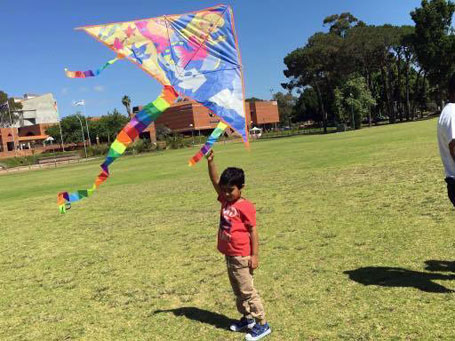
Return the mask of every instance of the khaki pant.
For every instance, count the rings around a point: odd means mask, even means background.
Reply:
[[[253,271],[249,268],[248,263],[250,256],[226,256],[226,261],[229,279],[234,293],[236,297],[236,303],[238,311],[247,318],[253,318],[258,322],[262,324],[266,323],[265,316],[265,312],[260,297],[253,284]]]

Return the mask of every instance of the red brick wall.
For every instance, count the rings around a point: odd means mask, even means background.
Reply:
[[[151,141],[154,142],[156,142],[156,133],[155,124],[153,121],[149,126],[144,132],[148,132],[150,136],[149,136]]]
[[[46,131],[47,129],[56,124],[38,124],[36,125],[35,125],[23,127],[18,128],[19,134],[22,137],[27,136],[46,135]]]
[[[7,144],[8,142],[12,142],[15,141],[15,145],[18,145],[18,132],[17,128],[0,128],[0,143],[2,148],[1,149],[2,152],[6,152],[8,151]]]
[[[189,102],[182,102],[176,104],[172,106],[163,113],[155,122],[157,127],[163,125],[169,128],[174,131],[184,131],[191,130],[190,124],[194,125],[193,110],[193,103]]]
[[[256,125],[275,123],[279,123],[279,116],[278,107],[276,101],[257,101],[251,103],[251,114],[253,123]]]

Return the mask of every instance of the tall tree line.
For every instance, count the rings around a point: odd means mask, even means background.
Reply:
[[[447,96],[446,90],[449,77],[455,69],[455,37],[452,25],[452,18],[455,11],[455,4],[446,0],[423,0],[420,6],[410,13],[415,26],[368,25],[350,13],[344,13],[328,16],[322,23],[328,27],[328,32],[318,32],[309,38],[306,45],[291,52],[283,59],[286,66],[284,73],[289,80],[281,85],[289,91],[296,90],[299,95],[293,110],[293,120],[297,121],[311,119],[321,122],[326,130],[328,124],[342,122],[351,124],[354,128],[360,128],[362,122],[371,124],[387,118],[390,123],[416,119],[418,114],[426,110],[435,111],[443,106]]]

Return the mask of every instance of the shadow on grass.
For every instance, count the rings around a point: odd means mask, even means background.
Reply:
[[[434,272],[438,271],[443,272],[455,272],[455,262],[453,261],[430,260],[429,260],[425,261],[426,267],[425,269],[429,271],[434,271]]]
[[[217,328],[222,329],[229,329],[229,327],[234,321],[224,315],[201,309],[194,307],[183,307],[179,308],[166,310],[156,310],[153,314],[166,313],[172,313],[176,316],[183,316],[189,319],[212,325]]]
[[[436,283],[432,280],[455,280],[455,275],[450,275],[427,273],[414,271],[401,268],[391,267],[365,267],[343,272],[348,275],[351,280],[366,285],[374,285],[388,287],[412,287],[430,293],[449,293],[454,291]]]

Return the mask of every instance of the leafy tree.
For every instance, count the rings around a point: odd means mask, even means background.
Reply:
[[[296,98],[289,92],[285,94],[281,92],[278,92],[273,95],[273,100],[277,101],[279,112],[280,119],[280,123],[283,125],[290,125],[296,102]]]
[[[129,118],[117,111],[117,109],[114,109],[113,112],[103,116],[97,121],[91,121],[89,125],[91,133],[91,137],[94,138],[98,137],[101,142],[105,142],[110,143],[114,141],[116,136],[120,131],[128,122]]]
[[[63,118],[60,123],[62,131],[64,143],[76,143],[83,142],[82,134],[84,134],[84,138],[87,139],[87,133],[85,123],[85,118],[79,114],[75,114]],[[60,129],[58,125],[55,125],[50,127],[46,130],[46,134],[51,136],[57,141],[61,141]],[[83,130],[81,127],[81,121],[82,122]]]
[[[365,24],[349,12],[345,12],[340,14],[336,14],[326,17],[323,22],[324,25],[329,25],[330,27],[329,29],[331,33],[344,37],[346,33],[351,27],[356,26],[365,26]]]
[[[436,96],[438,102],[442,107],[446,85],[451,73],[454,69],[455,47],[455,37],[451,31],[452,18],[455,11],[455,3],[445,0],[422,0],[420,7],[411,12],[411,16],[415,23],[414,47],[418,62],[424,70],[424,77],[428,77],[430,84],[436,88]]]
[[[285,76],[289,78],[289,82],[281,84],[284,88],[289,90],[296,89],[303,89],[309,86],[315,90],[318,100],[319,112],[323,122],[324,132],[327,133],[328,109],[333,113],[334,86],[337,82],[343,69],[340,57],[340,50],[342,46],[342,38],[335,34],[315,33],[308,41],[305,47],[296,49],[284,58],[284,62],[288,68],[284,72]]]
[[[418,57],[416,41],[417,31],[413,26],[367,25],[349,13],[330,15],[323,22],[330,27],[328,33],[317,32],[309,38],[305,45],[289,53],[284,59],[286,67],[284,74],[289,80],[281,85],[287,90],[296,89],[302,94],[295,104],[294,117],[299,120],[311,116],[326,126],[328,121],[336,120],[339,113],[339,98],[337,103],[335,89],[342,89],[349,80],[362,76],[369,92],[375,102],[367,113],[369,122],[377,121],[381,118],[387,119],[391,122],[414,119],[417,109],[426,107],[429,96],[439,89],[428,80],[430,76]],[[313,98],[317,98],[317,114],[310,102]],[[442,0],[432,0],[432,2],[445,2]]]
[[[312,87],[307,87],[301,94],[296,103],[294,110],[294,119],[297,121],[301,121],[312,120],[318,122],[322,121],[319,111],[318,106],[318,99],[315,91]]]
[[[258,102],[263,101],[265,100],[262,99],[254,97],[250,97],[250,98],[245,99],[245,102],[253,102],[260,101]]]
[[[353,128],[360,129],[362,120],[367,116],[370,111],[370,107],[375,104],[375,102],[367,86],[365,79],[361,76],[357,76],[348,80],[343,86],[339,87],[335,90],[336,105],[341,121],[346,122],[350,121]]]
[[[90,133],[90,137],[94,143],[97,135],[100,141],[109,143],[114,141],[116,136],[129,120],[125,115],[121,115],[115,108],[113,112],[101,117],[98,121],[88,120],[88,124]],[[85,118],[79,114],[64,117],[61,121],[61,125],[64,143],[78,143],[83,141],[81,127],[81,122],[82,122],[85,140],[88,138],[85,123]],[[60,142],[60,130],[58,125],[49,127],[45,133],[49,135]]]
[[[20,117],[18,113],[19,110],[22,109],[22,104],[18,103],[15,103],[14,99],[8,96],[8,94],[0,90],[0,127],[9,127],[13,124],[19,121]],[[3,105],[8,102],[8,106]],[[9,105],[9,110],[7,109]]]
[[[167,138],[173,134],[173,131],[171,129],[164,125],[159,125],[157,126],[156,127],[156,132],[157,140],[163,141],[167,140]]]

